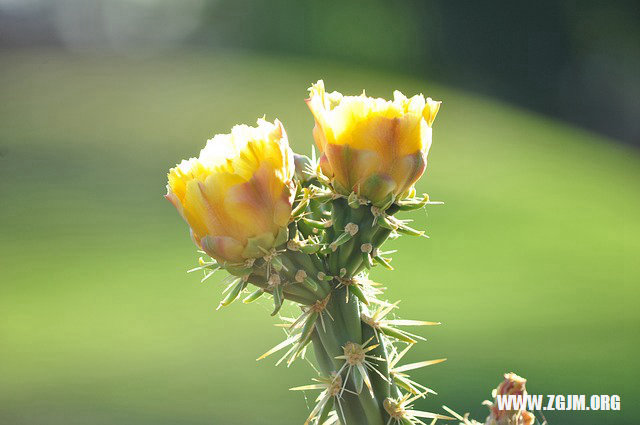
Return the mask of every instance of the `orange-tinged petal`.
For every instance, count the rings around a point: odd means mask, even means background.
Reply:
[[[224,236],[206,236],[200,240],[200,247],[213,258],[221,258],[233,263],[238,263],[244,260],[242,254],[244,247],[241,243],[232,237]]]
[[[407,155],[399,158],[396,163],[392,165],[389,173],[397,185],[396,192],[399,193],[403,193],[411,188],[414,184],[423,174],[426,168],[426,155],[419,151],[411,155]]]

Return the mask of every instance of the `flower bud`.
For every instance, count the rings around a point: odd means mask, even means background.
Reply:
[[[393,101],[367,97],[364,93],[360,96],[344,96],[338,92],[326,93],[321,79],[310,88],[310,98],[306,101],[315,119],[314,138],[321,152],[320,165],[322,172],[331,180],[334,191],[347,196],[354,191],[377,206],[385,206],[410,194],[415,183],[426,170],[428,152],[431,142],[431,127],[441,103],[417,94],[408,100],[399,90],[395,92]]]
[[[304,155],[294,153],[295,175],[300,182],[304,183],[312,178],[313,167],[311,159]]]
[[[277,119],[273,124],[259,118],[257,128],[239,124],[233,128],[230,134],[217,135],[208,141],[198,157],[183,161],[169,171],[166,198],[174,205],[190,227],[192,238],[199,247],[216,260],[229,263],[241,263],[248,259],[261,257],[272,248],[287,241],[287,227],[291,214],[295,188],[292,180],[294,173],[294,161],[284,128]]]
[[[535,419],[532,413],[525,410],[499,410],[495,400],[496,396],[507,396],[511,395],[518,396],[526,396],[527,392],[525,386],[527,380],[513,373],[508,373],[504,375],[504,380],[493,392],[494,402],[490,406],[490,414],[486,421],[486,425],[533,425]]]

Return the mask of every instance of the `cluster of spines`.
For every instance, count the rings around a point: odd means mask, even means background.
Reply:
[[[259,358],[287,349],[278,362],[292,363],[296,358],[304,357],[308,346],[313,340],[317,361],[327,373],[319,378],[316,384],[295,389],[322,389],[321,395],[305,424],[317,423],[347,422],[341,400],[346,394],[359,395],[365,388],[374,398],[384,396],[380,407],[386,414],[389,424],[424,424],[419,418],[452,419],[442,415],[414,410],[408,407],[416,399],[435,392],[409,378],[408,371],[439,363],[446,359],[431,360],[401,366],[397,364],[420,337],[399,327],[435,325],[440,323],[388,318],[397,305],[379,299],[384,289],[367,278],[368,270],[378,264],[392,270],[390,254],[394,251],[383,252],[379,249],[387,238],[401,235],[426,236],[424,232],[411,228],[408,220],[400,220],[393,215],[399,211],[416,210],[435,203],[426,196],[391,202],[381,208],[371,205],[354,193],[348,196],[338,195],[330,189],[330,183],[318,172],[298,186],[286,243],[256,259],[251,259],[241,264],[221,264],[200,258],[200,266],[191,271],[204,270],[206,279],[221,268],[231,272],[220,307],[226,306],[239,299],[250,283],[258,287],[242,300],[246,303],[253,302],[266,293],[271,294],[274,302],[273,316],[279,312],[286,298],[301,305],[302,312],[298,318],[284,320],[288,337]],[[358,309],[344,313],[341,323],[354,338],[341,345],[342,354],[322,359],[318,345],[323,343],[322,337],[336,322],[328,307],[331,299],[344,296],[343,302],[336,301],[341,309]],[[408,344],[403,350],[398,350],[393,342]],[[365,342],[363,328],[372,334]],[[340,391],[331,390],[339,379]],[[342,367],[333,366],[342,361]]]

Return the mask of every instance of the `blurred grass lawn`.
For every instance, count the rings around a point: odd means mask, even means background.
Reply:
[[[295,150],[310,153],[312,119],[303,101],[310,83],[323,77],[329,89],[389,97],[393,89],[423,93],[444,101],[435,129],[428,174],[418,188],[447,204],[416,215],[418,226],[427,226],[431,240],[402,238],[396,245],[395,272],[375,271],[375,277],[389,286],[389,299],[403,299],[401,317],[442,321],[444,326],[423,330],[429,341],[419,345],[408,360],[448,357],[449,361],[417,373],[419,380],[440,392],[439,397],[417,403],[421,409],[438,410],[441,403],[483,419],[487,409],[480,405],[507,370],[527,376],[531,393],[622,394],[622,413],[547,413],[551,425],[636,423],[635,400],[638,380],[639,280],[640,155],[635,150],[492,101],[419,80],[320,63],[226,53],[210,55],[187,53],[153,60],[83,59],[50,51],[1,55],[0,86],[0,327],[0,423],[13,425],[94,424],[301,424],[305,417],[305,398],[286,389],[310,380],[312,372],[303,362],[290,370],[254,359],[282,338],[264,304],[213,311],[220,297],[219,277],[201,286],[198,276],[184,274],[197,258],[185,225],[163,197],[166,171],[179,160],[197,154],[206,139],[238,122],[253,123],[258,116],[282,119]]]

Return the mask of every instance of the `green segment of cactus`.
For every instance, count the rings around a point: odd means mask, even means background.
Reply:
[[[436,325],[440,323],[389,318],[398,306],[380,299],[384,289],[367,278],[369,269],[379,264],[391,269],[389,253],[380,251],[387,238],[403,234],[421,236],[425,234],[408,226],[408,221],[396,218],[395,213],[424,207],[432,203],[426,195],[421,198],[407,199],[383,209],[370,205],[353,194],[349,197],[329,194],[315,184],[319,182],[311,177],[296,191],[299,195],[289,227],[289,240],[263,257],[242,265],[217,265],[201,261],[201,268],[208,274],[218,266],[229,270],[237,277],[231,282],[220,306],[227,306],[240,297],[246,303],[253,302],[264,294],[272,294],[275,315],[286,299],[301,305],[302,313],[298,318],[285,319],[284,325],[289,335],[287,339],[266,352],[260,359],[279,352],[281,356],[277,363],[285,362],[289,364],[298,358],[306,356],[311,346],[320,375],[314,379],[316,383],[294,389],[308,391],[321,390],[316,405],[304,424],[377,425],[422,423],[419,418],[452,419],[443,415],[413,410],[410,403],[434,391],[410,379],[407,371],[439,363],[445,359],[430,360],[403,366],[397,364],[407,352],[421,338],[403,327]],[[249,283],[256,287],[243,296]]]

